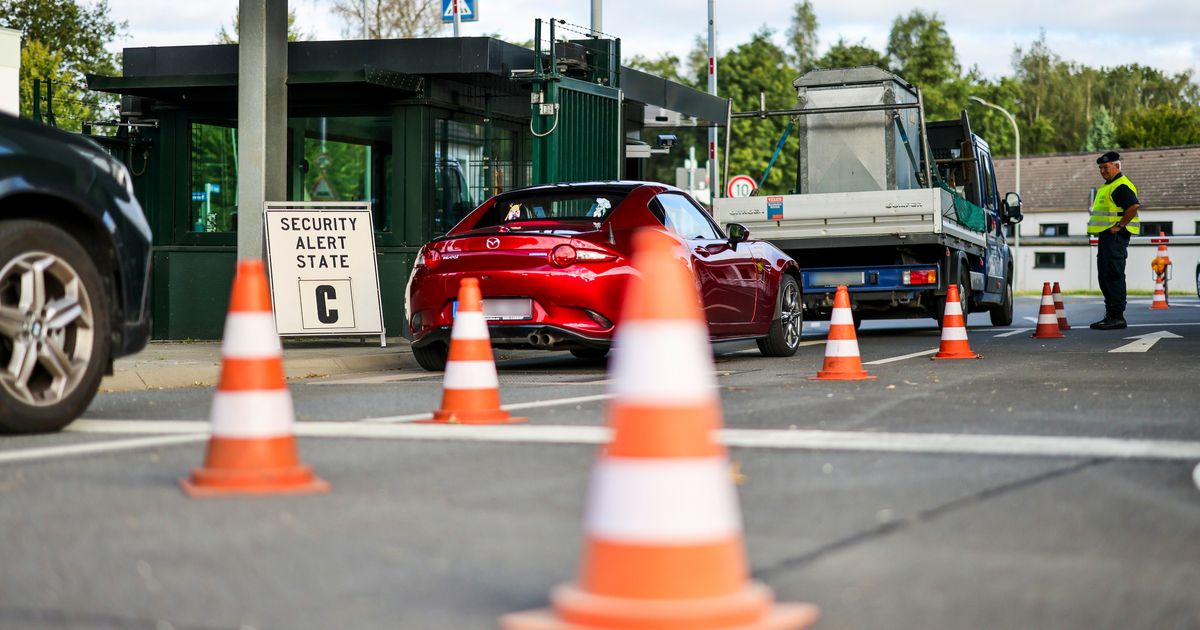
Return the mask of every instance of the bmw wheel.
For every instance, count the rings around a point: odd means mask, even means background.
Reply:
[[[92,259],[70,235],[58,227],[34,221],[17,220],[0,223],[0,431],[21,433],[55,431],[70,423],[85,410],[95,395],[108,360],[111,345],[109,304],[101,278]]]
[[[780,281],[777,316],[773,319],[767,336],[756,340],[759,349],[764,356],[779,357],[789,357],[795,354],[799,345],[803,322],[802,304],[799,285],[793,276],[784,274]]]

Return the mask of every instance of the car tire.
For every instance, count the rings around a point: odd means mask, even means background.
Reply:
[[[756,340],[758,348],[764,356],[775,357],[789,357],[794,355],[798,349],[803,325],[803,311],[799,285],[793,276],[784,273],[781,278],[778,294],[776,311],[767,336]]]
[[[993,326],[1011,326],[1014,318],[1013,289],[1011,283],[1006,283],[1004,292],[1001,303],[990,310],[990,321]]]
[[[609,352],[609,347],[588,347],[584,348],[573,348],[569,350],[571,354],[577,358],[585,360],[597,360],[605,358]]]
[[[95,396],[109,360],[112,339],[109,297],[95,263],[72,236],[56,226],[32,220],[0,221],[0,433],[31,433],[57,431],[71,422],[85,410]]]
[[[449,348],[446,343],[438,341],[421,346],[413,346],[412,350],[414,357],[419,365],[426,370],[431,371],[444,371],[447,361]]]

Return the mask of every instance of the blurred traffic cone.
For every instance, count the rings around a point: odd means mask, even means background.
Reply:
[[[1169,306],[1166,300],[1165,289],[1161,277],[1156,279],[1155,290],[1151,306],[1151,310],[1159,310],[1168,309]]]
[[[309,493],[329,491],[330,484],[314,476],[310,468],[300,463],[293,432],[294,416],[293,404],[284,376],[281,345],[275,327],[267,281],[262,260],[239,261],[233,285],[222,345],[222,371],[210,414],[212,433],[203,467],[194,469],[190,478],[179,480],[183,490],[193,498],[235,494]]]
[[[863,369],[856,337],[847,286],[839,285],[836,292],[826,344],[826,349],[823,367],[816,376],[808,377],[812,380],[863,380],[876,378]]]
[[[945,303],[943,325],[939,352],[932,357],[932,359],[965,359],[982,358],[970,349],[960,299],[958,284],[949,285]]]
[[[1050,282],[1044,282],[1043,293],[1036,328],[1032,338],[1060,338],[1064,336],[1059,329],[1052,293]]]
[[[636,234],[633,266],[641,273],[631,278],[617,330],[611,376],[613,398],[606,409],[613,440],[601,450],[592,472],[585,517],[585,547],[577,582],[557,586],[551,593],[552,608],[505,615],[499,620],[503,630],[696,630],[781,630],[807,627],[816,621],[820,611],[810,604],[775,604],[769,587],[749,580],[738,502],[726,451],[714,438],[722,422],[708,335],[691,275],[675,254],[679,242],[659,231],[643,230]]]
[[[460,284],[457,309],[452,326],[450,347],[444,374],[442,406],[433,413],[433,423],[469,424],[500,424],[525,422],[527,418],[515,417],[500,408],[500,396],[498,378],[487,325],[482,310],[482,299],[478,278],[463,278]]]
[[[1058,282],[1054,282],[1052,292],[1057,320],[1060,331],[1071,330],[1065,312],[1065,307],[1061,292],[1060,286]]]

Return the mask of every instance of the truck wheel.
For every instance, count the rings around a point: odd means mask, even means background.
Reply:
[[[1011,326],[1013,319],[1013,288],[1010,283],[1006,283],[1006,287],[1000,304],[992,308],[989,314],[992,326]]]
[[[413,346],[412,350],[414,357],[419,365],[426,370],[431,371],[443,371],[446,365],[448,356],[448,347],[446,343],[438,341],[422,346]]]
[[[1196,270],[1196,277],[1197,297],[1200,298],[1200,263],[1198,263]]]
[[[960,304],[965,323],[969,313],[970,297],[970,291],[969,278],[964,277],[960,277],[958,284],[960,288],[959,292]],[[945,296],[935,296],[933,304],[933,314],[939,329],[944,325]]]
[[[772,322],[767,336],[756,340],[757,345],[763,355],[771,357],[789,357],[795,354],[799,345],[803,323],[802,303],[799,286],[794,277],[784,274],[780,282],[777,312]]]
[[[0,413],[0,432],[23,433],[57,431],[71,422],[87,408],[96,392],[108,362],[111,344],[109,300],[94,261],[70,234],[55,226],[33,221],[20,220],[0,223]]]

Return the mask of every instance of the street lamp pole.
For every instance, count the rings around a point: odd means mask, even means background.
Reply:
[[[1004,108],[989,102],[977,96],[970,96],[969,99],[1001,112],[1008,120],[1013,127],[1015,143],[1015,192],[1020,196],[1020,139],[1019,128],[1014,116]],[[1020,264],[1019,253],[1019,246],[1020,240],[1019,236],[1020,228],[1018,223],[1014,227],[1014,256],[1017,261],[1014,265],[1013,277],[1014,291],[1019,289],[1018,278]]]

